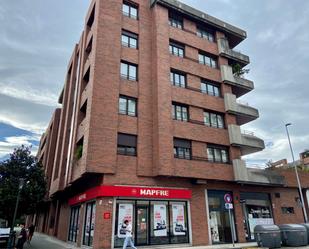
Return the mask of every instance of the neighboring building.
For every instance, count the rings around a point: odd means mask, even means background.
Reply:
[[[232,49],[246,38],[246,32],[231,25],[174,0],[145,1],[97,0],[92,2],[80,41],[75,48],[68,67],[65,85],[59,99],[62,108],[56,110],[48,129],[42,138],[38,155],[48,177],[49,199],[36,214],[28,218],[28,222],[35,222],[38,230],[80,246],[89,246],[95,249],[121,247],[123,234],[121,225],[124,219],[128,219],[133,223],[136,245],[181,244],[203,245],[232,242],[231,231],[235,233],[236,241],[243,242],[253,240],[253,228],[255,224],[294,222],[303,222],[302,210],[294,199],[299,195],[292,175],[283,177],[276,171],[260,171],[247,168],[241,157],[264,149],[264,142],[253,134],[241,132],[240,126],[256,119],[259,115],[255,108],[237,103],[237,98],[253,90],[253,82],[233,75],[232,66],[238,64],[243,67],[249,63],[249,57]],[[231,229],[224,201],[231,201],[235,207],[232,211],[233,225]]]
[[[299,159],[295,161],[295,164],[299,167],[297,168],[303,169],[305,170],[309,168],[309,150],[305,150],[305,151],[299,154]],[[270,165],[271,167],[278,168],[291,168],[294,166],[293,162],[288,163],[287,159],[282,159],[275,162],[271,162]]]

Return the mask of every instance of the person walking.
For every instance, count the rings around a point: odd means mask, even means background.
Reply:
[[[132,233],[132,225],[128,222],[130,221],[126,220],[124,222],[126,234],[123,246],[123,249],[126,249],[128,245],[132,248],[135,249],[137,249],[134,245]]]
[[[20,225],[21,229],[20,233],[18,237],[18,240],[16,245],[16,249],[23,249],[23,246],[24,244],[27,240],[27,232],[25,228],[25,224],[23,223],[21,224]]]
[[[34,233],[35,227],[32,223],[28,228],[28,236],[27,240],[30,245],[30,243],[31,241]]]

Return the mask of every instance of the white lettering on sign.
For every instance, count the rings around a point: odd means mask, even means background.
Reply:
[[[169,191],[167,190],[157,190],[145,189],[141,189],[140,191],[140,195],[147,196],[153,196],[168,197],[169,195]]]
[[[86,199],[86,194],[83,194],[78,197],[78,201],[82,201],[80,200]]]

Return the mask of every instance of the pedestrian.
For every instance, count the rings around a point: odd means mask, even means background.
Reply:
[[[24,244],[27,240],[27,233],[25,227],[25,223],[21,223],[20,225],[21,229],[20,233],[18,237],[18,240],[16,245],[16,249],[23,249],[23,246]]]
[[[134,245],[133,239],[132,236],[133,238],[132,230],[132,226],[127,219],[126,221],[125,219],[124,224],[126,233],[124,242],[123,247],[123,249],[126,249],[128,245],[132,248],[137,249]]]
[[[28,239],[27,240],[30,245],[30,243],[31,241],[34,233],[35,227],[32,223],[28,228]]]

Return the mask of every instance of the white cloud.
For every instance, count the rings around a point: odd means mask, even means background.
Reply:
[[[21,88],[20,85],[18,88],[4,83],[0,83],[0,94],[7,95],[5,96],[13,97],[18,99],[25,100],[35,103],[50,106],[55,107],[58,105],[57,100],[57,95],[46,90],[45,92],[35,90],[28,87]]]
[[[21,145],[32,146],[32,148],[31,150],[33,155],[37,154],[38,146],[33,145],[31,142],[31,140],[39,141],[40,137],[36,135],[33,136],[17,136],[7,137],[3,140],[5,141],[0,141],[0,158],[5,156],[13,152],[14,148],[21,146]]]

